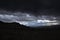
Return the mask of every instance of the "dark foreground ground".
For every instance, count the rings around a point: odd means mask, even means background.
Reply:
[[[50,26],[53,28],[31,28],[21,25],[20,25],[17,23],[6,23],[0,22],[0,36],[2,40],[4,39],[5,40],[5,39],[8,40],[45,40],[43,39],[47,40],[51,40],[51,39],[55,40],[59,39],[60,33],[60,27],[59,29],[60,26]]]

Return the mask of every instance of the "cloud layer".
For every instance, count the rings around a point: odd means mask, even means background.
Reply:
[[[5,11],[7,12],[1,11],[0,12],[0,21],[11,23],[12,22],[16,22],[23,25],[31,27],[44,26],[59,25],[60,24],[59,17],[56,17],[52,15],[50,16],[46,15],[36,16],[33,15],[28,13],[16,12],[11,12]],[[3,13],[3,14],[2,15],[2,13]]]

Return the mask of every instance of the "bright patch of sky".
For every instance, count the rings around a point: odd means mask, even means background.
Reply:
[[[56,20],[59,18],[57,17],[44,15],[40,16],[35,17],[37,16],[31,15],[27,13],[15,12],[17,13],[6,14],[8,13],[2,14],[0,12],[0,21],[7,22],[16,22],[23,25],[32,27],[36,26],[34,27],[39,26],[47,26],[56,25],[60,24],[60,21]]]

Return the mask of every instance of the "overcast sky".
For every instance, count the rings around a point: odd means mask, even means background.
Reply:
[[[54,14],[52,15],[56,14],[59,15],[60,7],[60,1],[58,0],[9,0],[11,1],[8,0],[6,1],[0,1],[0,8],[3,9],[15,11],[15,10],[23,12],[34,12],[32,13],[38,15],[41,14]]]

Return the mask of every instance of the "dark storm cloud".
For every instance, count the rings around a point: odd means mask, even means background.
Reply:
[[[58,11],[58,15],[59,15],[60,7],[60,1],[58,0],[14,0],[10,1],[9,0],[5,1],[0,1],[0,8],[2,9],[14,11],[16,10],[16,11],[29,12],[33,12],[31,13],[37,15],[41,14],[57,14],[57,10]],[[52,11],[52,9],[53,9],[53,10]],[[47,11],[46,12],[46,10],[47,10]],[[54,13],[54,12],[55,12],[56,13]]]

